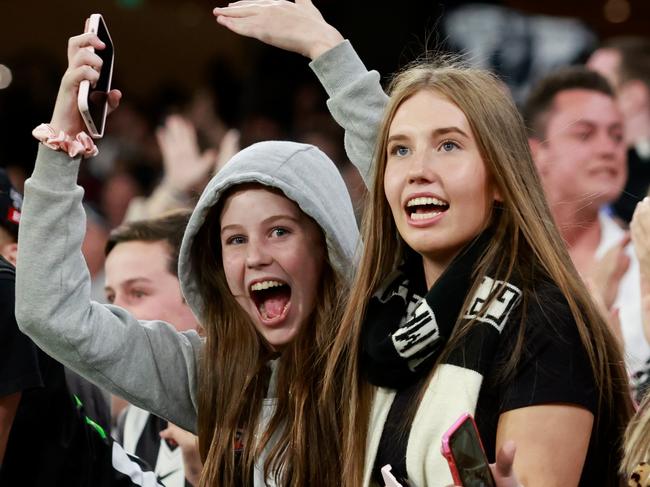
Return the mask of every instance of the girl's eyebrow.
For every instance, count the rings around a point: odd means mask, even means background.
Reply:
[[[276,215],[272,215],[262,220],[261,224],[267,224],[273,221],[278,220],[289,220],[298,224],[300,220],[299,218],[289,214],[278,214]],[[243,225],[234,223],[222,227],[220,233],[222,234],[228,230],[240,228]]]
[[[469,138],[469,136],[463,130],[458,127],[454,126],[444,127],[438,128],[432,132],[432,136],[437,137],[442,135],[446,135],[450,133],[456,133],[464,137]],[[390,142],[396,140],[403,140],[408,138],[406,134],[400,133],[396,133],[388,137],[387,142]]]

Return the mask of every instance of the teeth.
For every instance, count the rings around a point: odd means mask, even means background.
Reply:
[[[411,219],[414,220],[423,220],[432,218],[440,214],[442,212],[435,211],[437,212],[423,213],[414,213],[411,215]]]
[[[263,281],[255,283],[251,286],[251,291],[258,291],[267,289],[275,287],[280,287],[286,284],[283,283],[278,281],[268,280],[270,281]]]
[[[430,204],[436,205],[447,206],[447,203],[443,201],[436,198],[430,197],[419,197],[411,199],[407,203],[407,207],[426,205],[432,205]]]

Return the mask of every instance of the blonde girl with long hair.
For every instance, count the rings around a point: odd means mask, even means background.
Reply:
[[[235,155],[207,186],[190,219],[179,255],[179,277],[184,297],[205,330],[205,340],[194,331],[180,333],[163,321],[140,322],[121,307],[90,302],[88,270],[80,250],[84,232],[83,190],[76,184],[79,166],[96,152],[77,108],[78,87],[82,80],[96,81],[102,60],[92,51],[104,47],[95,34],[87,33],[69,39],[68,61],[50,125],[34,131],[41,143],[32,177],[26,182],[21,228],[21,252],[18,258],[16,316],[22,330],[49,354],[118,396],[198,435],[203,468],[200,486],[337,486],[341,470],[339,397],[328,406],[319,400],[328,351],[334,339],[353,268],[358,232],[349,195],[335,165],[315,146],[278,141],[258,143]],[[116,89],[107,94],[112,109],[117,107],[121,94]],[[155,283],[146,281],[132,299]]]
[[[324,21],[310,1],[274,2],[261,0],[215,9],[218,22],[234,31],[312,57],[312,67],[328,91],[330,111],[346,129],[346,147],[352,160],[372,185],[363,224],[364,251],[327,370],[326,385],[343,381],[343,486],[381,484],[380,468],[389,462],[400,481],[417,486],[450,484],[451,477],[439,450],[442,434],[462,412],[474,413],[490,460],[508,439],[518,446],[513,470],[525,486],[618,485],[622,433],[632,411],[622,354],[574,267],[552,219],[530,153],[525,126],[506,88],[491,73],[454,64],[415,64],[395,77],[385,98],[375,73],[368,73],[342,37]],[[333,388],[323,391],[324,405],[341,392]]]

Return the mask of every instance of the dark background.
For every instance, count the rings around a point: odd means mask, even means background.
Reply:
[[[215,108],[228,125],[237,125],[246,111],[261,109],[273,114],[283,123],[289,123],[291,98],[300,84],[315,82],[305,59],[232,34],[217,24],[211,12],[213,7],[228,3],[200,0],[106,0],[68,1],[0,0],[0,63],[12,69],[13,81],[8,88],[0,90],[0,166],[21,165],[29,171],[35,145],[29,138],[31,127],[49,119],[60,77],[65,67],[65,50],[67,38],[82,31],[84,20],[90,13],[99,12],[104,15],[115,45],[114,86],[121,88],[127,100],[148,116],[152,127],[159,123],[167,107],[202,86],[208,86],[218,94],[219,106]],[[435,49],[445,43],[438,29],[440,16],[466,1],[410,1],[392,2],[341,0],[315,0],[325,18],[350,39],[367,66],[387,75],[418,56],[425,48]],[[612,35],[650,33],[650,0],[607,0],[577,1],[545,0],[541,1],[506,1],[500,3],[527,13],[578,17],[601,39]]]

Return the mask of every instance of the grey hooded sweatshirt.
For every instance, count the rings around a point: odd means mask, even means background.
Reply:
[[[20,246],[17,269],[16,294],[16,316],[20,329],[32,338],[44,351],[91,381],[136,405],[191,431],[196,431],[197,413],[196,387],[199,355],[204,342],[195,331],[179,333],[170,324],[160,321],[138,321],[127,311],[117,306],[97,303],[90,300],[90,278],[81,250],[85,227],[85,215],[82,205],[83,189],[76,184],[80,160],[40,145],[33,175],[27,181],[19,236]],[[217,203],[225,190],[237,184],[254,182],[279,189],[320,225],[325,235],[330,262],[341,275],[349,277],[353,271],[358,232],[350,199],[345,185],[334,164],[318,148],[302,144],[275,141],[258,143],[238,153],[208,184],[189,222],[182,245],[179,264],[179,276],[184,296],[200,321],[203,310],[203,301],[197,290],[190,262],[190,247],[210,208]],[[263,420],[272,413],[274,401],[270,398],[264,402]],[[256,472],[255,485],[267,485],[260,472]]]

